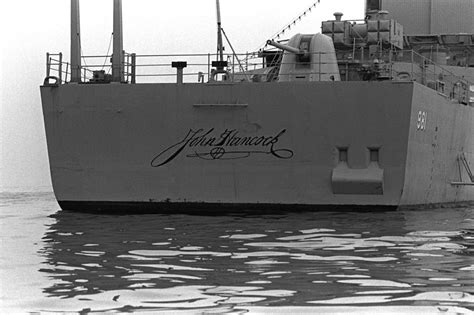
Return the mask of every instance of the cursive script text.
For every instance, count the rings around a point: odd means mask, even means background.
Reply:
[[[159,167],[167,164],[183,153],[187,158],[198,158],[208,160],[230,160],[247,158],[254,154],[267,154],[279,159],[288,159],[292,158],[294,154],[292,150],[288,149],[277,148],[277,144],[282,136],[286,132],[285,128],[275,135],[271,136],[241,136],[236,129],[227,129],[220,133],[216,133],[214,127],[208,130],[202,129],[194,130],[190,129],[182,140],[168,147],[155,156],[151,162],[151,167]]]

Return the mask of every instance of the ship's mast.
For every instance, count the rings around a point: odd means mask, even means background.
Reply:
[[[224,58],[223,54],[224,46],[223,48],[222,31],[221,20],[220,5],[220,1],[218,0],[216,0],[217,20],[217,24],[218,32],[217,36],[218,42],[217,48],[219,56],[219,61],[221,61],[222,62]]]
[[[71,0],[71,45],[70,49],[71,59],[71,78],[70,83],[77,83],[81,82],[81,51],[80,28],[80,15],[79,0]]]
[[[112,67],[112,81],[120,83],[124,81],[123,60],[124,62],[123,43],[123,36],[122,13],[122,0],[114,0],[113,21],[113,44]]]

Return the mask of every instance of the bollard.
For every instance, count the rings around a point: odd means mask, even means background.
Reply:
[[[177,62],[172,62],[172,66],[173,68],[177,68],[177,82],[178,84],[182,84],[183,82],[183,69],[187,67],[187,62],[183,61],[175,61]]]

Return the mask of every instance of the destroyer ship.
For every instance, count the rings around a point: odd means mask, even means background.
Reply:
[[[471,15],[474,5],[471,0],[440,1],[436,0],[367,0],[366,17],[356,21],[345,21],[342,12],[322,23],[321,30],[282,39],[282,31],[268,40],[266,46],[253,53],[239,54],[235,52],[221,24],[219,1],[217,0],[217,53],[155,56],[125,53],[123,49],[121,0],[114,0],[113,47],[109,71],[83,64],[86,56],[81,56],[79,0],[71,0],[71,54],[69,62],[63,61],[62,54],[47,54],[47,74],[41,89],[42,101],[53,188],[61,209],[84,211],[193,211],[235,209],[322,209],[328,207],[417,207],[444,204],[472,203],[474,199],[474,96],[474,23]],[[224,52],[224,39],[231,49],[232,53]],[[162,78],[162,82],[150,82],[154,78]]]

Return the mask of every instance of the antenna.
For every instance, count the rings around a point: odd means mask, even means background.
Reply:
[[[77,83],[81,82],[81,51],[80,28],[80,15],[79,0],[71,0],[71,48],[70,52],[71,54],[71,78],[70,83]]]
[[[217,30],[218,34],[217,35],[217,49],[219,56],[219,60],[220,62],[224,61],[223,52],[224,49],[223,45],[222,34],[221,17],[220,8],[220,1],[218,0],[216,0],[217,21]]]
[[[289,23],[279,31],[273,35],[270,39],[270,40],[275,41],[281,37],[286,31],[290,30],[292,26],[296,25],[296,23],[300,21],[310,13],[320,2],[320,0],[317,0],[308,8],[305,11],[295,18]],[[266,41],[265,46],[266,47],[267,46],[267,42]]]
[[[124,62],[123,43],[123,37],[122,14],[122,0],[114,0],[113,17],[113,44],[112,67],[112,81],[120,83],[124,81],[123,60]]]

